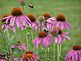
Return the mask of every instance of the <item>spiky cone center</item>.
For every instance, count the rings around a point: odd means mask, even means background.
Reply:
[[[53,33],[57,32],[57,34],[62,34],[62,29],[58,27],[54,27],[53,30],[55,30],[51,33]]]
[[[31,22],[35,22],[36,21],[36,17],[34,15],[30,14],[29,13],[28,18],[29,18]]]
[[[3,18],[10,16],[8,15],[10,14],[6,14],[1,17]],[[6,23],[6,20],[8,19],[2,19],[2,23]],[[10,20],[8,20],[8,23],[10,23]]]
[[[32,51],[28,51],[24,54],[33,54],[33,52]]]
[[[28,58],[34,60],[33,52],[29,51],[28,51],[24,54],[24,58],[23,56],[24,60],[28,61]]]
[[[47,13],[43,14],[43,15],[45,19],[46,20],[52,16],[48,13]]]
[[[81,50],[81,46],[79,45],[74,45],[73,48],[73,50],[78,51],[76,50]]]
[[[43,38],[47,36],[49,34],[47,32],[43,31],[41,32],[39,32],[38,35],[39,38]]]
[[[19,16],[23,14],[21,9],[19,8],[13,8],[11,12],[12,15],[15,16]]]
[[[66,20],[65,16],[63,15],[65,14],[59,14],[56,18],[57,21],[65,22]]]
[[[58,27],[54,27],[52,32],[51,33],[53,37],[57,37],[57,36],[62,34],[62,29]]]

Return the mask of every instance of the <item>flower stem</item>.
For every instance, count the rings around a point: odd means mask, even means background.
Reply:
[[[33,41],[33,37],[34,33],[32,29],[31,31],[31,41]],[[34,45],[32,45],[33,50],[34,52]]]
[[[42,30],[42,22],[40,22],[40,33]]]
[[[61,55],[61,49],[62,45],[60,44],[61,45],[57,45],[57,61],[60,61]]]
[[[60,61],[59,55],[60,57],[59,50],[59,45],[57,45],[57,61]]]
[[[61,59],[61,54],[62,50],[61,52],[62,47],[61,49],[62,45],[60,43],[59,47],[60,45],[59,49],[60,53],[60,57]]]
[[[26,35],[26,43],[28,51],[29,49],[29,45],[28,47],[29,44],[28,40],[29,42],[29,33],[30,33],[29,31]]]
[[[25,14],[24,6],[22,6],[23,11]]]
[[[44,48],[45,55],[46,57],[46,61],[48,61],[47,52],[46,54],[46,49]]]
[[[48,61],[49,61],[49,56],[50,58],[49,54],[50,50],[49,52],[50,48],[48,45]]]
[[[7,40],[8,48],[9,54],[11,55],[9,59],[9,60],[12,59],[10,60],[14,61],[12,55],[12,51],[9,44],[9,31],[7,29],[7,34],[8,42]]]
[[[55,54],[56,50],[55,43],[54,44],[54,59],[53,60],[55,61]]]

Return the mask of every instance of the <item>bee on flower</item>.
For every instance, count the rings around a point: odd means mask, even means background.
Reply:
[[[40,31],[42,32],[39,32],[37,37],[33,40],[33,44],[37,45],[36,46],[37,49],[39,45],[39,44],[44,46],[45,49],[48,45],[49,47],[53,41],[53,39],[51,35],[49,34],[47,33],[49,32],[44,31]]]
[[[61,28],[55,27],[54,28],[51,32],[51,33],[54,38],[54,42],[58,44],[62,44],[66,38],[66,40],[70,40],[70,37],[66,35],[70,34],[67,32],[63,32],[63,30]]]

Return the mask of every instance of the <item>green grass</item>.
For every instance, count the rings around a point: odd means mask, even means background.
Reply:
[[[81,21],[81,0],[27,0],[26,2],[25,11],[25,15],[29,14],[30,13],[35,14],[38,19],[41,15],[42,16],[43,13],[47,12],[52,14],[52,16],[55,16],[59,14],[60,13],[64,13],[67,18],[67,21],[71,23],[72,24],[72,28],[73,29],[69,30],[71,39],[70,41],[65,41],[63,45],[62,54],[64,58],[65,55],[67,50],[70,50],[73,45],[77,44],[81,45],[81,23],[80,25]],[[1,20],[1,16],[8,13],[9,15],[11,10],[14,6],[15,7],[22,7],[18,5],[20,4],[18,4],[17,0],[0,0],[0,18]],[[19,39],[18,37],[20,36],[16,35],[19,34],[19,32],[18,32],[15,34],[16,40],[22,40],[20,41],[25,42],[25,35],[27,32],[27,30],[23,30],[25,31],[21,31],[20,34],[22,34],[22,37],[21,35]],[[34,8],[32,9],[28,7],[28,5],[31,1],[34,5]],[[50,49],[51,51],[50,56],[54,56],[52,55],[53,51],[52,49],[54,49],[52,45],[51,44]],[[42,55],[45,53],[42,51],[40,51],[41,55]],[[50,61],[54,61],[52,59],[54,58],[50,58]],[[14,32],[13,34],[11,30],[10,33],[11,31],[11,36],[14,34]],[[0,38],[0,43],[2,40],[2,38]],[[45,59],[40,60],[43,61],[45,61]],[[35,35],[36,37],[36,34]]]

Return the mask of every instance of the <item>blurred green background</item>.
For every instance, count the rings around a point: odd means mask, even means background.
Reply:
[[[55,17],[56,16],[60,13],[64,13],[66,17],[68,22],[72,24],[72,28],[73,29],[69,30],[70,34],[69,37],[70,35],[71,39],[70,41],[65,41],[62,46],[63,46],[62,49],[62,57],[63,57],[65,56],[66,52],[67,51],[71,50],[73,45],[77,44],[81,45],[81,0],[26,0],[25,13],[25,15],[28,15],[30,13],[34,14],[38,19],[41,15],[42,17],[42,14],[47,12],[51,14],[51,15]],[[2,16],[2,15],[6,14],[10,14],[11,9],[15,7],[19,7],[22,8],[19,4],[17,0],[0,0],[0,20]],[[17,33],[15,34],[16,36],[16,40],[21,40],[23,43],[26,39],[25,40],[25,35],[27,32],[27,30],[23,30],[25,31],[20,31],[20,34],[24,36],[20,36],[17,34],[19,34],[18,30]],[[53,49],[54,49],[52,45],[50,47],[50,52],[51,50],[50,56],[54,56],[53,55],[52,52],[53,54]],[[33,9],[28,7],[28,5],[32,2],[34,6],[34,8]],[[45,53],[42,52],[42,49],[40,52],[41,56]],[[11,37],[14,33],[11,31],[10,30],[11,34],[10,33]],[[52,58],[51,57],[49,61],[54,61],[52,59],[54,58]],[[0,38],[0,44],[2,42],[2,38]],[[41,61],[45,61],[43,58]],[[35,37],[36,36],[37,36],[35,33],[34,39]],[[63,58],[62,58],[62,61],[63,61]]]

